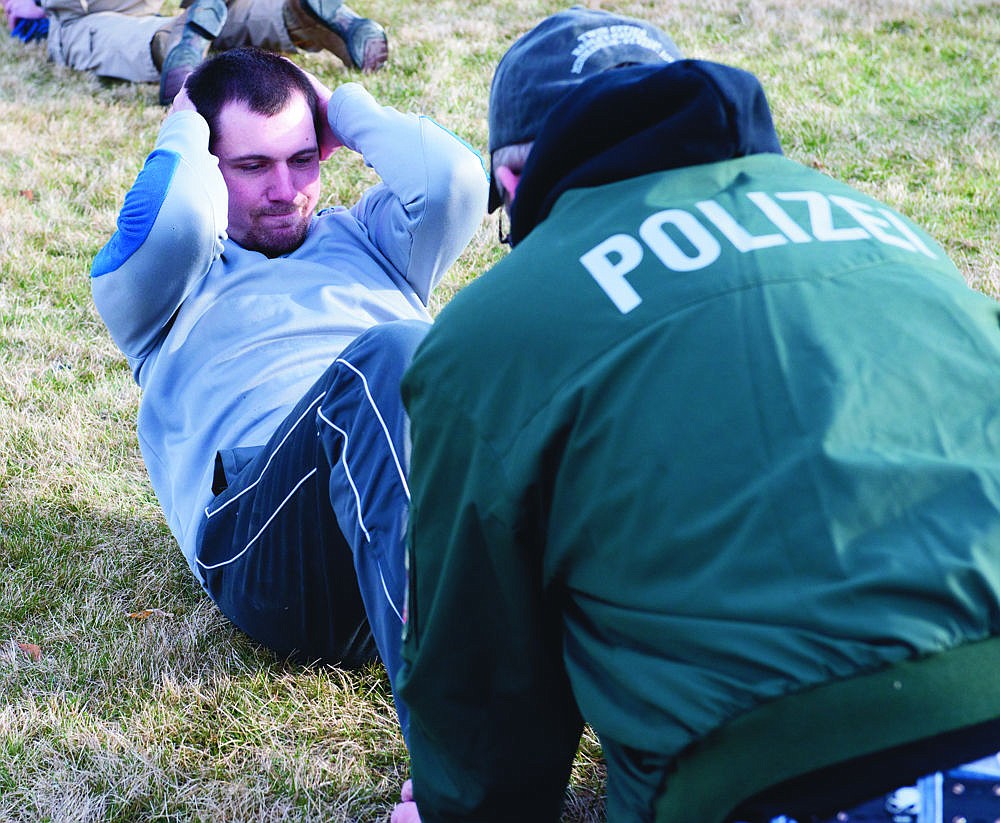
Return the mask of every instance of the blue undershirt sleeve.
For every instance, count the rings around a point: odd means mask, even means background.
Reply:
[[[117,222],[117,231],[95,258],[91,271],[91,277],[99,277],[120,268],[139,248],[147,239],[162,206],[168,188],[180,161],[176,153],[157,150],[149,156],[135,184],[127,194]]]

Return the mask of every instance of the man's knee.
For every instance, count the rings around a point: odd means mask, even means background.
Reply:
[[[333,365],[333,371],[347,371],[356,375],[362,375],[384,387],[392,384],[394,392],[398,393],[398,385],[416,350],[430,328],[430,323],[417,320],[401,320],[379,324],[365,331],[346,347]]]
[[[399,320],[379,324],[369,329],[357,338],[345,351],[345,356],[354,351],[363,351],[393,359],[408,365],[416,349],[431,327],[430,323],[420,320]]]

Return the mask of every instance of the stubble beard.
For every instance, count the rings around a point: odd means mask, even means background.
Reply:
[[[298,214],[296,222],[290,226],[279,228],[269,228],[257,220],[240,244],[246,249],[259,252],[270,258],[281,256],[289,253],[300,247],[307,236],[314,210]]]

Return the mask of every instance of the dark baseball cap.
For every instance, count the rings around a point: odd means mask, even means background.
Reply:
[[[545,19],[517,40],[500,60],[492,80],[489,102],[489,150],[491,155],[497,148],[532,141],[552,109],[561,98],[592,76],[610,69],[639,64],[668,63],[684,57],[669,36],[653,25],[640,20],[579,6],[574,6]],[[490,213],[500,206],[500,197],[491,179],[489,207]]]

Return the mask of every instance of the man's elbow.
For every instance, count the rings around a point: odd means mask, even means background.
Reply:
[[[469,157],[456,164],[453,171],[448,205],[450,214],[454,225],[468,224],[470,235],[482,221],[487,212],[488,191],[489,181],[478,155],[470,151]]]

